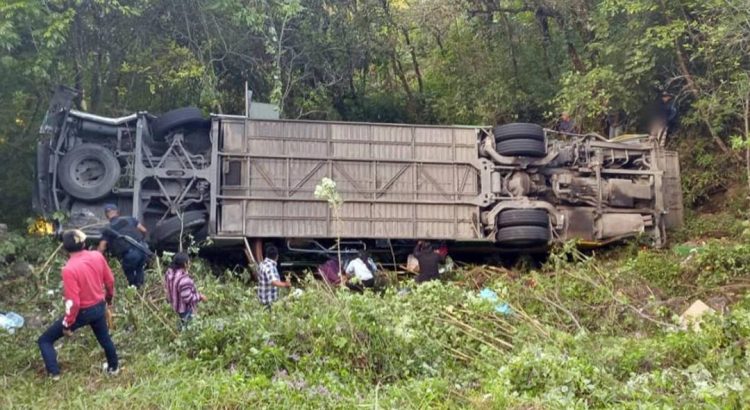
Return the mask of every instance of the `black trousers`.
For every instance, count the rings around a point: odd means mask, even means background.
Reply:
[[[357,292],[363,292],[365,288],[369,288],[371,289],[373,288],[375,283],[375,279],[371,277],[371,279],[360,281],[357,283],[353,283],[350,281],[347,282],[346,285],[350,290]]]

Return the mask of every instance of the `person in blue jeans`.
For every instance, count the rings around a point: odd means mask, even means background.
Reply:
[[[60,374],[54,343],[65,335],[69,337],[78,329],[84,326],[90,326],[97,340],[103,349],[107,359],[107,373],[117,374],[119,370],[116,349],[110,337],[106,317],[107,305],[112,305],[115,290],[114,285],[114,278],[106,260],[100,252],[84,250],[86,235],[78,230],[63,232],[63,247],[69,254],[69,258],[62,270],[63,291],[65,315],[53,323],[40,337],[37,341],[49,376],[57,380]]]
[[[115,256],[119,258],[129,285],[139,288],[145,283],[145,276],[144,271],[148,256],[144,250],[135,246],[122,237],[127,236],[141,244],[142,247],[148,248],[143,239],[148,230],[135,218],[121,216],[116,205],[112,204],[107,204],[103,207],[106,218],[110,221],[109,228],[104,230],[98,249],[103,253],[108,249]]]

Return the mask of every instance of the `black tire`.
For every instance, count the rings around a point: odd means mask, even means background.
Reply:
[[[188,211],[183,214],[181,219],[177,216],[168,218],[156,225],[151,234],[151,242],[155,244],[166,243],[177,243],[181,232],[184,234],[195,234],[202,230],[206,225],[208,218],[206,211]]]
[[[496,145],[496,149],[499,154],[506,156],[539,157],[544,157],[546,154],[546,146],[544,142],[533,139],[512,139],[499,142]]]
[[[551,237],[549,227],[533,226],[512,226],[499,229],[499,230],[496,236],[497,242],[502,245],[517,247],[530,247],[544,245],[548,243]]]
[[[210,122],[207,122],[189,130],[184,135],[184,147],[192,154],[198,154],[205,153],[211,149],[212,147],[210,139]]]
[[[167,150],[169,148],[169,144],[163,140],[156,140],[150,131],[146,131],[143,135],[143,140],[144,144],[148,146],[152,155],[156,156],[160,156],[164,154]]]
[[[85,143],[72,147],[62,158],[58,165],[58,179],[65,192],[74,197],[84,200],[96,200],[108,195],[116,185],[121,175],[121,168],[119,162],[112,151],[100,145]]]
[[[543,209],[510,209],[501,212],[498,217],[498,227],[501,228],[515,226],[530,226],[549,227],[549,217],[547,211]]]
[[[177,128],[194,127],[205,127],[209,121],[204,118],[202,113],[197,107],[184,107],[167,112],[155,120],[151,127],[153,135],[156,140],[162,139],[171,131]]]
[[[511,123],[509,124],[499,125],[493,128],[493,132],[496,142],[518,139],[528,139],[540,141],[545,141],[545,134],[543,128],[537,124],[525,123]]]

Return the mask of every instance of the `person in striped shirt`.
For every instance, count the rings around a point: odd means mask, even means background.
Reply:
[[[260,303],[264,306],[266,310],[271,311],[271,306],[279,297],[278,287],[291,288],[290,280],[282,281],[278,271],[277,264],[279,253],[277,248],[270,244],[266,249],[265,253],[266,257],[259,265],[259,271],[257,292]]]
[[[199,302],[206,301],[206,297],[198,292],[193,280],[188,274],[189,260],[188,254],[183,253],[176,253],[172,262],[165,275],[165,288],[167,299],[174,310],[180,317],[180,329],[184,330],[187,326],[193,315]]]

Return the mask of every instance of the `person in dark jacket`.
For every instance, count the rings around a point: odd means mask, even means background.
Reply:
[[[98,249],[102,253],[108,250],[120,260],[129,285],[139,288],[144,284],[145,278],[144,269],[148,259],[147,246],[144,240],[147,230],[136,218],[120,216],[119,209],[113,204],[106,204],[104,208],[105,216],[110,222],[108,228],[104,230]],[[128,236],[141,245],[137,247],[123,237]]]
[[[65,315],[53,323],[37,341],[49,376],[55,380],[59,379],[60,370],[58,364],[54,343],[64,336],[71,336],[79,327],[90,326],[98,342],[105,352],[107,360],[107,372],[114,375],[119,372],[117,351],[110,337],[106,316],[107,307],[112,305],[115,292],[114,278],[106,260],[100,252],[84,250],[86,235],[77,229],[62,233],[63,248],[69,253],[69,258],[62,270],[63,292]]]
[[[678,113],[672,94],[665,91],[661,93],[660,98],[655,102],[651,127],[651,133],[659,142],[662,147],[666,145],[667,137],[673,132],[677,125]]]
[[[188,272],[189,262],[189,258],[187,254],[182,252],[175,255],[170,266],[165,273],[164,282],[167,300],[180,318],[180,329],[185,329],[192,318],[198,303],[206,301],[206,297],[197,291],[195,284]]]
[[[419,273],[414,282],[421,283],[437,279],[439,276],[439,265],[445,261],[445,257],[443,253],[435,250],[430,242],[426,241],[419,241],[416,246],[413,253],[419,264]]]

